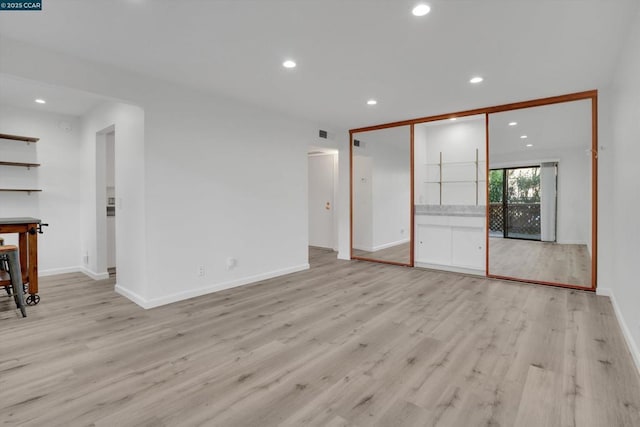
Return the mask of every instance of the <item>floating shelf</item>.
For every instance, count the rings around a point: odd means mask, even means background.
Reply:
[[[42,166],[38,163],[32,163],[16,162],[12,162],[0,161],[0,166],[7,166],[24,167],[29,168]]]
[[[4,134],[0,133],[0,139],[13,140],[25,142],[29,143],[33,142],[34,143],[40,140],[39,139],[39,138],[23,136],[14,135],[8,134]]]
[[[26,192],[30,194],[30,193],[35,192],[42,192],[42,190],[40,189],[12,189],[0,188],[0,192]]]

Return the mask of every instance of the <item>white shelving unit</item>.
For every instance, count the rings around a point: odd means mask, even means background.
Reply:
[[[447,162],[443,161],[443,153],[439,152],[439,162],[435,163],[425,163],[427,180],[423,181],[424,184],[438,185],[439,198],[439,204],[443,205],[443,186],[447,184],[473,184],[475,187],[475,206],[479,205],[479,184],[487,181],[484,179],[480,179],[480,168],[486,161],[479,161],[479,150],[475,149],[475,161],[465,161]],[[466,174],[472,175],[472,178],[448,179],[447,175],[461,176]],[[452,173],[446,172],[456,167],[464,172]],[[429,168],[437,169],[432,174]],[[428,179],[435,175],[438,179]]]

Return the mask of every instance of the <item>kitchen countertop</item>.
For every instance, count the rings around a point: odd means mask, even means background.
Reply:
[[[414,215],[441,216],[452,216],[475,217],[485,217],[486,213],[486,206],[466,205],[414,205]]]

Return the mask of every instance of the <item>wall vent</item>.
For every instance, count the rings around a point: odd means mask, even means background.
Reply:
[[[327,131],[323,130],[319,130],[319,137],[322,138],[327,139]]]

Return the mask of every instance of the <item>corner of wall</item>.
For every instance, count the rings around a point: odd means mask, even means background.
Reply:
[[[626,322],[619,305],[611,288],[598,288],[595,293],[599,296],[604,296],[609,298],[614,310],[615,315],[624,337],[631,355],[639,374],[640,374],[640,348],[633,337],[630,329]]]

